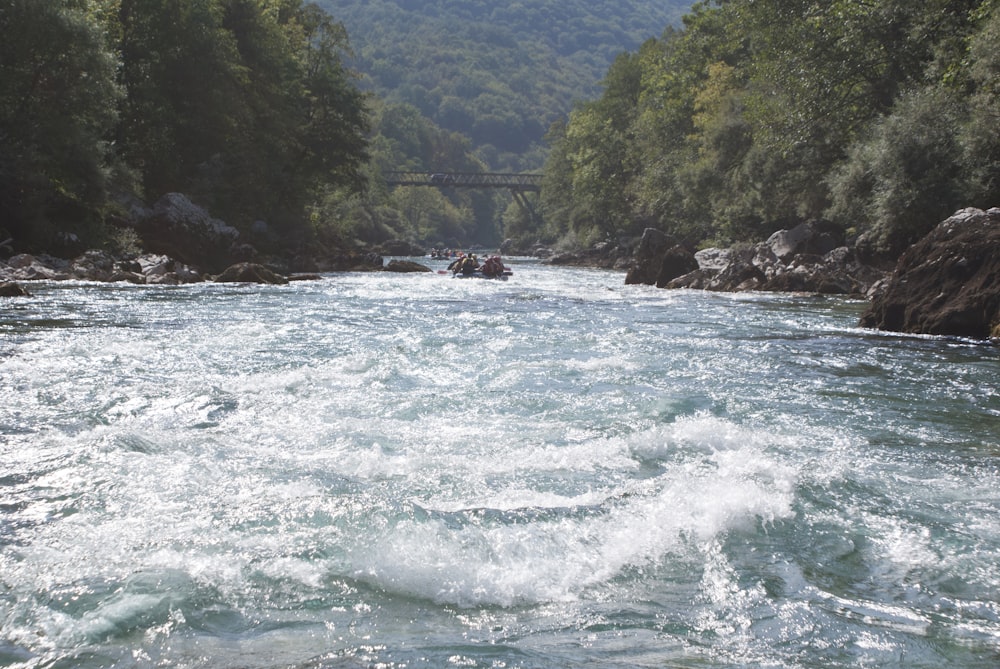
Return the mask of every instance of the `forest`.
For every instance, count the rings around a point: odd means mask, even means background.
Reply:
[[[472,152],[493,171],[539,171],[547,154],[543,138],[550,125],[570,111],[574,102],[598,96],[601,77],[618,54],[638,48],[648,38],[658,36],[667,25],[679,22],[692,0],[520,0],[513,2],[480,0],[319,0],[319,4],[345,24],[351,36],[354,68],[365,75],[362,84],[390,104],[409,104],[440,128],[469,138]]]
[[[360,193],[366,182],[370,122],[365,96],[341,60],[348,43],[345,29],[314,4],[290,0],[6,0],[0,7],[0,235],[8,251],[70,253],[81,248],[103,246],[125,251],[136,242],[113,223],[125,215],[130,197],[153,201],[166,192],[184,192],[221,219],[243,230],[264,219],[285,247],[316,239],[312,224],[316,202],[334,191]]]
[[[566,121],[552,126],[542,205],[544,225],[540,230],[524,221],[509,230],[524,237],[558,240],[569,246],[638,235],[646,227],[657,227],[694,247],[754,241],[807,219],[834,222],[871,257],[892,258],[958,208],[1000,205],[1000,4],[995,0],[830,0],[721,0],[696,4],[680,26],[618,58],[603,79],[603,94],[573,110]]]
[[[656,3],[515,2],[501,7],[477,1],[419,0],[308,3],[298,0],[6,0],[0,10],[0,251],[69,252],[70,247],[103,247],[124,251],[135,245],[120,223],[135,198],[150,203],[166,192],[180,191],[241,231],[265,220],[280,247],[329,244],[367,248],[394,238],[425,245],[497,244],[504,239],[568,249],[637,238],[646,227],[659,227],[693,248],[751,242],[799,222],[820,219],[838,226],[871,255],[892,258],[958,207],[1000,205],[1000,0],[705,0],[692,6],[680,22],[641,42]],[[497,193],[384,185],[386,170],[489,171],[544,166],[544,187],[531,216]],[[336,13],[352,13],[370,11],[351,37]],[[637,44],[615,52],[617,40]],[[409,26],[412,42],[398,37]]]

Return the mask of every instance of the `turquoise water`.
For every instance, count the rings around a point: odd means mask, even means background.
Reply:
[[[839,299],[760,294],[726,295],[625,286],[619,273],[547,267],[525,261],[508,282],[456,280],[444,275],[343,274],[283,287],[37,284],[34,299],[3,302],[0,329],[0,667],[482,668],[637,667],[997,667],[1000,658],[1000,350],[970,341],[874,333],[855,327],[863,304]]]

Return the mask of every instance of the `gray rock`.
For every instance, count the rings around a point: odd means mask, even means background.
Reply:
[[[288,279],[259,264],[251,263],[239,263],[229,267],[215,278],[215,282],[224,283],[250,283],[273,284],[288,284]]]
[[[661,276],[664,257],[668,250],[672,249],[678,245],[677,239],[655,228],[647,228],[644,232],[635,251],[632,264],[626,276],[625,281],[626,285],[642,284],[647,285],[656,285]],[[665,283],[671,279],[666,279]]]
[[[185,195],[178,193],[168,193],[162,197],[146,215],[133,221],[136,231],[142,239],[144,248],[152,253],[164,255],[192,266],[214,271],[227,267],[234,261],[234,249],[238,244],[240,236],[238,230],[213,217],[203,208],[191,202]]]
[[[431,268],[416,262],[404,260],[393,259],[386,265],[385,270],[389,272],[404,273],[429,273],[434,271]]]
[[[0,297],[30,297],[31,293],[17,283],[4,281],[6,282],[0,282]]]
[[[784,262],[788,262],[794,256],[800,254],[823,255],[843,244],[843,236],[836,227],[829,223],[822,221],[808,221],[794,227],[790,230],[781,230],[774,233],[766,240],[766,245],[775,256]]]
[[[861,317],[861,326],[901,332],[973,337],[979,339],[1000,338],[1000,207],[986,211],[971,208],[956,212],[904,253],[891,276],[877,293],[868,309]]]

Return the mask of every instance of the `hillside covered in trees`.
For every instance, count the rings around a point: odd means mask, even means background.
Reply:
[[[617,59],[604,78],[604,94],[578,108],[551,132],[552,152],[546,164],[543,197],[544,226],[538,230],[525,220],[509,229],[525,239],[561,240],[569,245],[640,234],[645,226],[657,227],[695,246],[763,239],[772,231],[809,219],[827,219],[843,229],[874,256],[892,257],[958,208],[1000,206],[1000,3],[995,0],[830,0],[721,0],[697,4],[679,27]]]
[[[364,82],[389,104],[409,104],[445,131],[460,133],[469,138],[476,156],[492,170],[540,169],[545,153],[542,138],[552,123],[570,111],[574,102],[598,95],[598,82],[618,54],[638,48],[646,39],[658,36],[667,25],[677,22],[691,4],[691,0],[520,0],[516,2],[497,2],[490,0],[318,0],[348,28],[355,57],[351,64],[365,75]]]
[[[74,248],[113,244],[118,231],[108,224],[123,215],[130,197],[152,202],[167,192],[182,191],[231,225],[244,231],[265,220],[274,242],[286,246],[315,238],[310,225],[318,199],[331,192],[358,192],[363,185],[370,125],[364,96],[341,61],[347,38],[344,28],[316,6],[297,0],[6,0],[0,8],[0,240],[9,251],[71,252]]]
[[[320,233],[362,247],[390,239],[457,244],[498,242],[510,201],[501,194],[384,187],[383,172],[395,169],[465,171],[540,168],[547,150],[542,139],[552,121],[566,116],[574,101],[597,95],[599,79],[616,54],[635,48],[681,14],[688,0],[661,3],[528,0],[497,5],[480,0],[374,0],[370,2],[275,0],[11,0],[0,8],[0,236],[4,252],[31,250],[63,253],[89,245],[128,245],[129,238],[111,223],[126,215],[130,198],[150,204],[167,192],[180,191],[224,221],[245,231],[265,222],[271,238],[286,246],[315,241]]]
[[[658,37],[642,40],[668,23],[673,4],[523,1],[496,7],[477,0],[376,0],[364,3],[265,0],[9,0],[0,9],[0,251],[59,251],[61,246],[128,245],[113,223],[125,215],[130,197],[152,202],[168,191],[181,191],[242,232],[267,227],[270,241],[285,247],[329,241],[366,246],[393,239],[430,244],[494,244],[507,237],[568,247],[637,237],[645,227],[658,227],[694,247],[757,240],[802,221],[826,218],[875,255],[892,257],[957,208],[1000,205],[1000,0],[831,0],[704,0]],[[385,186],[385,170],[476,171],[531,168],[544,162],[545,180],[537,216],[528,216],[498,193]],[[377,94],[366,94],[350,68],[364,65]],[[623,53],[615,43],[628,40],[637,46]],[[339,19],[358,21],[349,34]]]

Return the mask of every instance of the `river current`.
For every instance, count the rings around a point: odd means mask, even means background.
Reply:
[[[381,668],[778,667],[995,667],[1000,665],[1000,350],[978,342],[871,332],[856,327],[863,303],[836,298],[766,294],[731,295],[625,286],[621,273],[550,267],[523,260],[509,281],[462,280],[440,275],[338,274],[289,286],[199,285],[175,287],[52,283],[32,284],[33,299],[3,302],[0,312],[0,667]]]

